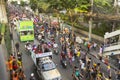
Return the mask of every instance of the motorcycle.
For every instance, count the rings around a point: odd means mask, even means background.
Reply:
[[[54,42],[53,45],[53,49],[55,54],[58,55],[59,51],[58,50],[58,44]]]
[[[25,45],[26,52],[29,54],[30,54],[30,50],[32,50],[32,48],[31,44],[27,44],[29,45]]]
[[[57,48],[54,48],[54,54],[58,55],[58,53],[59,53]]]
[[[64,60],[61,60],[61,64],[63,68],[67,68],[67,63],[66,59],[62,59]]]

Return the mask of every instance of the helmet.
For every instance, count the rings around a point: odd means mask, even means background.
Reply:
[[[35,76],[34,75],[34,73],[31,73],[31,77]]]

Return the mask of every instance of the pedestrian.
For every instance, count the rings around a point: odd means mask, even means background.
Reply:
[[[18,66],[17,61],[13,61],[13,69],[15,72],[18,68]]]
[[[94,42],[93,45],[94,50],[96,51],[97,43]]]
[[[97,70],[95,68],[96,65],[95,64],[93,68],[92,66],[91,73],[91,80],[96,80],[97,76]]]
[[[99,55],[98,53],[99,60],[102,60],[103,49],[101,45],[99,49]]]
[[[90,74],[90,67],[86,67],[85,74],[85,76],[86,80],[89,80],[91,75]]]
[[[10,39],[13,40],[13,36],[11,32],[10,33]]]
[[[19,44],[18,41],[15,45],[16,49],[17,54],[19,51]]]
[[[14,61],[11,60],[9,58],[6,64],[7,64],[7,69],[10,73],[10,80],[12,80],[13,68],[12,62]]]
[[[26,77],[23,70],[21,68],[18,73],[18,76],[19,80],[24,80]]]
[[[116,80],[120,80],[120,71],[116,71]]]
[[[80,67],[82,75],[84,75],[85,65],[84,61],[81,59],[80,62]]]
[[[109,64],[107,67],[108,78],[109,77],[111,77],[111,69]]]
[[[80,48],[77,52],[76,57],[78,62],[79,62],[80,54],[81,56],[80,50]]]
[[[87,49],[88,54],[90,51],[91,44],[92,43],[88,42],[87,47],[88,51]]]
[[[20,80],[18,78],[18,74],[16,70],[13,74],[13,79],[11,80]]]
[[[2,36],[0,32],[0,45],[2,41]]]

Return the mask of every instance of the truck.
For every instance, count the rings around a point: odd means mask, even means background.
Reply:
[[[37,54],[33,51],[31,51],[31,58],[32,58],[36,68],[36,70],[40,78],[42,78],[42,80],[62,80],[62,79],[61,75],[56,67],[56,65],[52,60],[52,54],[53,56],[52,52],[48,52]]]

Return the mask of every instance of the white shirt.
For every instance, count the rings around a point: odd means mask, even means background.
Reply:
[[[39,41],[42,37],[42,35],[38,35],[38,36]]]
[[[58,44],[54,43],[56,44],[53,44],[53,47],[56,48],[58,47]]]
[[[84,69],[85,63],[82,62],[81,65],[81,69]]]
[[[102,54],[102,48],[100,48],[99,53]]]
[[[94,47],[98,46],[96,45],[98,44],[94,43]]]

